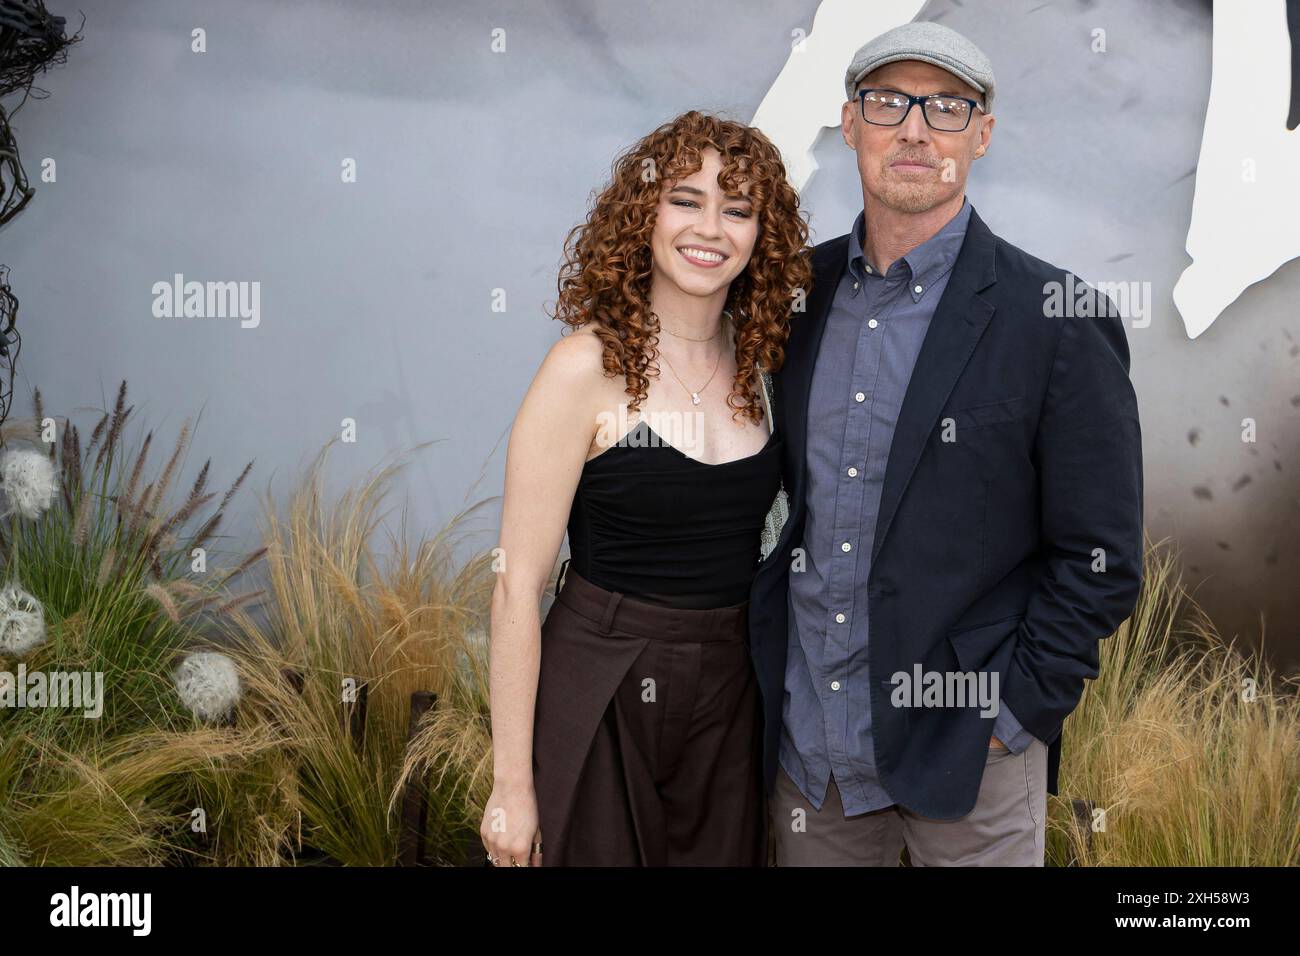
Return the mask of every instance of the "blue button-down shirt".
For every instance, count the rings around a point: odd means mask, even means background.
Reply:
[[[848,246],[848,265],[834,294],[815,366],[807,411],[805,569],[789,576],[790,619],[780,764],[817,811],[821,809],[833,771],[846,816],[881,809],[894,803],[878,781],[872,738],[867,581],[888,454],[906,389],[932,316],[946,286],[966,233],[970,212],[969,200],[938,233],[890,265],[884,276],[864,257],[865,218],[857,215]],[[1001,701],[992,732],[1016,754],[1033,739]]]

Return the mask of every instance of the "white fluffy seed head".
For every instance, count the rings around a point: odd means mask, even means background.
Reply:
[[[218,652],[192,652],[180,664],[173,675],[177,693],[184,705],[200,720],[207,722],[220,721],[231,714],[239,701],[241,691],[237,668],[229,657]]]
[[[8,503],[6,514],[16,512],[29,519],[36,519],[49,508],[58,489],[58,479],[54,465],[47,455],[31,450],[20,449],[5,451],[0,457],[0,480]]]
[[[43,606],[35,597],[17,584],[11,583],[0,587],[0,654],[20,656],[43,642],[46,636]]]

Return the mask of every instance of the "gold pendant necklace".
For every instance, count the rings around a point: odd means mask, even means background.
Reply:
[[[720,361],[722,352],[720,350],[715,360],[713,371],[703,386],[697,390],[692,390],[680,377],[676,372],[671,360],[666,353],[660,353],[668,363],[670,370],[674,376],[682,386],[691,396],[694,405],[701,405],[700,392],[705,391],[716,375],[717,371],[720,366]]]
[[[666,353],[660,353],[668,363],[670,370],[679,383],[690,395],[694,405],[700,405],[702,401],[699,393],[705,391],[715,376],[720,365],[721,355],[721,350],[715,360],[715,365],[709,378],[699,390],[692,390],[680,377],[673,366],[671,360]],[[717,331],[707,339],[695,339],[664,329],[676,337],[698,342],[705,342],[713,340],[724,327],[721,322]],[[731,313],[725,309],[722,314],[726,323],[731,321]]]

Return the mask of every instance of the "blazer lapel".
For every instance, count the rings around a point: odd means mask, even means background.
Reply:
[[[965,238],[948,283],[933,315],[906,390],[889,453],[872,553],[873,565],[924,448],[956,382],[993,315],[995,307],[977,293],[995,283],[994,260],[995,237],[972,208]]]
[[[791,330],[786,352],[787,361],[782,371],[782,397],[785,412],[783,421],[795,469],[790,492],[792,512],[797,501],[801,507],[806,471],[807,413],[814,367],[834,294],[846,266],[849,233],[814,248],[813,258],[813,287],[802,316],[795,313],[791,321]]]

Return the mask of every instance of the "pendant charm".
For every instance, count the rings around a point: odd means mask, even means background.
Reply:
[[[692,398],[693,404],[697,405],[701,404],[701,400],[699,394],[696,392],[692,392]]]

